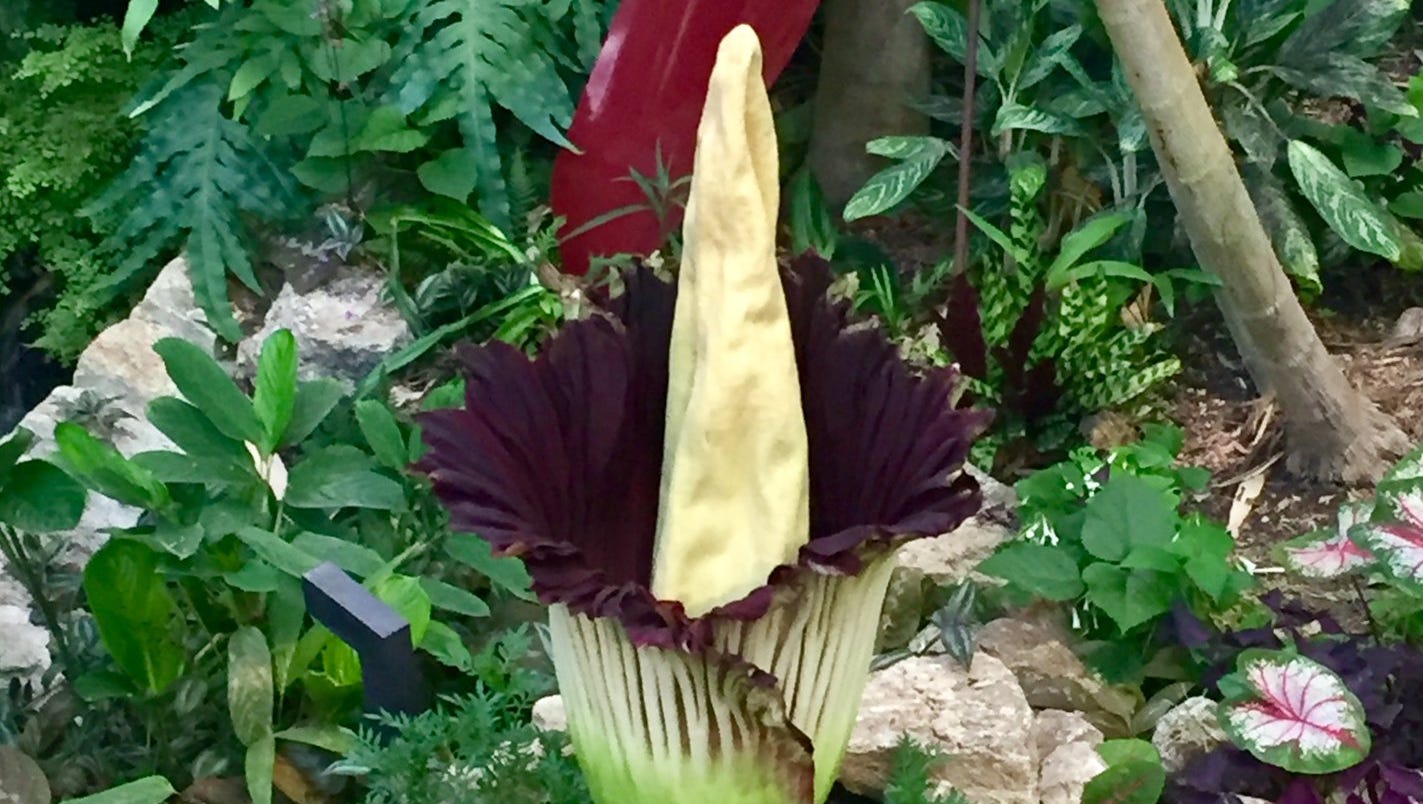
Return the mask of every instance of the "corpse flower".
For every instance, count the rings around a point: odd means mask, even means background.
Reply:
[[[548,610],[552,652],[573,745],[595,801],[605,804],[800,804],[824,801],[837,775],[868,673],[878,618],[898,545],[910,538],[948,533],[979,508],[978,488],[961,466],[985,416],[953,408],[954,371],[911,372],[879,330],[850,323],[847,304],[828,299],[829,269],[819,261],[778,269],[775,253],[778,175],[775,139],[756,35],[744,25],[723,39],[709,83],[684,227],[684,255],[675,287],[640,269],[623,273],[623,292],[600,299],[601,311],[565,326],[533,361],[505,343],[461,349],[467,405],[422,417],[428,450],[422,464],[457,529],[480,534],[500,555],[522,557]]]

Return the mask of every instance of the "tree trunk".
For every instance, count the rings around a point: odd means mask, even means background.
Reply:
[[[809,162],[830,204],[840,206],[887,162],[864,152],[866,142],[887,135],[927,135],[928,117],[910,107],[909,102],[927,96],[929,88],[929,42],[920,22],[907,11],[916,0],[824,0],[823,7],[825,29]]]
[[[1099,12],[1142,110],[1157,158],[1198,260],[1223,282],[1216,297],[1235,341],[1260,392],[1274,395],[1285,420],[1290,470],[1308,476],[1352,482],[1378,479],[1389,457],[1407,450],[1408,441],[1396,424],[1350,384],[1315,332],[1279,263],[1237,169],[1233,155],[1215,121],[1162,0],[1097,0]]]

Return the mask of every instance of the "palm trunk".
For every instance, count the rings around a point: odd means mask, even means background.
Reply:
[[[1409,442],[1396,424],[1350,384],[1315,332],[1279,263],[1238,172],[1234,158],[1215,121],[1162,0],[1096,0],[1099,12],[1142,110],[1158,160],[1199,262],[1223,282],[1216,297],[1235,341],[1259,390],[1274,396],[1284,417],[1291,471],[1314,477],[1354,482],[1377,479],[1389,456],[1405,451]]]
[[[929,93],[929,40],[917,18],[907,12],[915,0],[826,0],[822,3],[825,29],[810,155],[810,163],[828,200],[837,207],[849,199],[887,161],[867,154],[864,147],[870,139],[890,135],[927,135],[928,117],[910,107],[910,101],[923,99]]]

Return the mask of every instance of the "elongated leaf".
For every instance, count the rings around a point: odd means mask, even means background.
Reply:
[[[0,523],[28,532],[41,533],[71,529],[78,525],[86,506],[86,492],[83,486],[58,467],[43,461],[31,460],[21,462],[12,469],[0,489]]]
[[[1415,488],[1396,494],[1389,502],[1395,517],[1394,521],[1368,522],[1356,525],[1350,531],[1349,536],[1377,559],[1378,567],[1393,578],[1411,586],[1423,589],[1423,489]]]
[[[1296,773],[1319,774],[1341,771],[1358,764],[1370,751],[1371,738],[1361,703],[1334,672],[1308,658],[1283,653],[1251,650],[1242,654],[1237,663],[1237,679],[1246,693],[1220,704],[1219,721],[1234,743],[1263,761]]]
[[[263,438],[263,429],[250,401],[240,390],[214,358],[193,343],[177,338],[166,338],[157,342],[153,348],[162,358],[169,375],[184,397],[202,411],[217,429],[230,438],[240,441],[261,442]]]
[[[92,490],[128,505],[153,510],[164,510],[171,504],[168,488],[149,472],[125,458],[113,447],[96,439],[81,427],[68,421],[55,426],[55,437],[64,463],[73,476]]]
[[[150,22],[158,7],[158,0],[129,0],[128,6],[123,21],[121,32],[121,40],[125,54],[131,57],[140,35]]]
[[[1057,256],[1051,265],[1048,272],[1049,277],[1065,271],[1075,265],[1089,252],[1105,244],[1124,226],[1130,223],[1134,217],[1133,213],[1126,211],[1118,211],[1091,217],[1062,238]]]
[[[1306,224],[1299,214],[1280,180],[1269,170],[1249,165],[1245,172],[1249,192],[1283,268],[1309,292],[1317,293],[1323,288],[1319,276],[1319,256],[1312,237]]]
[[[1009,102],[1000,107],[995,117],[991,134],[996,137],[1008,131],[1019,130],[1037,131],[1042,133],[1075,136],[1085,135],[1086,129],[1077,119],[1037,107],[1031,107]]]
[[[967,50],[968,24],[963,15],[955,9],[943,3],[927,1],[914,4],[909,10],[920,22],[925,31],[942,50],[960,64],[965,63]],[[986,63],[981,59],[977,68],[979,73],[985,77],[992,77],[986,71]]]
[[[418,648],[431,621],[432,611],[431,599],[424,589],[419,579],[402,575],[393,575],[376,584],[371,591],[376,597],[396,611],[410,623],[412,645]]]
[[[933,171],[947,154],[952,153],[952,146],[945,141],[930,137],[917,138],[887,138],[894,141],[874,140],[867,147],[873,154],[875,146],[887,151],[910,153],[911,157],[872,176],[848,201],[843,213],[844,220],[849,221],[879,214],[890,209],[908,197]],[[904,140],[918,140],[913,146],[908,145]]]
[[[185,655],[174,636],[177,612],[175,602],[158,570],[158,554],[144,545],[115,538],[95,553],[84,570],[83,586],[103,643],[119,668],[139,686],[154,695],[166,690],[183,672]]]
[[[358,424],[365,439],[382,465],[402,472],[408,462],[408,450],[397,420],[387,405],[377,400],[367,399],[356,403],[356,413]]]
[[[228,642],[228,671],[227,684],[229,713],[234,732],[243,746],[251,746],[271,736],[274,700],[272,657],[265,637],[259,628],[247,625],[233,633]]]
[[[331,561],[350,574],[360,577],[367,577],[377,574],[386,563],[378,553],[368,547],[340,538],[312,533],[300,533],[291,542],[293,547],[315,557]]]
[[[532,601],[536,599],[531,590],[532,580],[522,562],[515,557],[494,557],[488,541],[467,535],[457,534],[453,537],[445,540],[445,550],[451,558],[475,570],[490,580],[492,584],[524,600]]]
[[[80,798],[67,800],[64,804],[163,804],[177,793],[166,779],[160,776],[155,775],[117,786],[96,794]]]
[[[274,738],[269,734],[248,747],[244,760],[244,772],[248,794],[254,804],[272,804],[273,782],[276,755]]]
[[[1397,224],[1385,210],[1368,196],[1320,151],[1301,141],[1295,140],[1288,145],[1289,162],[1292,172],[1302,192],[1329,226],[1347,243],[1356,249],[1381,256],[1392,261],[1398,260],[1402,250],[1395,228]]]
[[[334,725],[295,726],[276,732],[274,736],[278,739],[314,746],[342,756],[348,753],[357,745],[357,735],[350,730]]]
[[[489,616],[490,610],[486,602],[468,591],[430,577],[421,577],[420,583],[435,608],[477,618]]]
[[[252,404],[255,413],[262,426],[263,438],[259,443],[264,454],[269,454],[280,444],[293,417],[298,386],[297,371],[297,344],[294,336],[289,330],[281,329],[269,336],[263,345],[258,362]]]
[[[249,546],[264,560],[276,568],[299,579],[322,562],[318,559],[297,548],[271,532],[252,527],[246,527],[236,532],[237,537]]]
[[[215,426],[209,418],[193,405],[175,397],[160,397],[149,403],[147,414],[150,422],[181,449],[190,456],[223,460],[245,468],[251,467],[251,460],[241,442],[226,435]]]
[[[931,621],[940,631],[940,642],[948,654],[967,669],[975,652],[975,635],[977,623],[974,614],[976,598],[976,587],[970,582],[966,581],[959,584],[947,602],[932,615]]]
[[[382,510],[404,510],[406,493],[400,483],[371,470],[369,457],[356,448],[345,445],[335,445],[313,453],[290,469],[285,501],[288,506],[299,508],[337,509],[349,507]]]
[[[1084,591],[1083,581],[1076,563],[1065,551],[1051,546],[1026,543],[1017,543],[1002,549],[979,565],[978,570],[987,575],[1001,578],[1039,598],[1050,601],[1067,601],[1077,599]]]
[[[323,378],[318,380],[301,382],[298,387],[295,399],[293,413],[282,442],[282,446],[298,445],[315,431],[340,401],[343,394],[341,386],[333,380]]]
[[[1027,64],[1019,77],[1017,86],[1020,92],[1034,86],[1051,75],[1083,33],[1083,27],[1077,23],[1055,31],[1034,48]]]

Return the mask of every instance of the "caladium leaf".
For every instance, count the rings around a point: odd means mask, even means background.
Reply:
[[[1352,539],[1373,554],[1378,560],[1378,567],[1393,578],[1412,585],[1423,586],[1423,486],[1396,493],[1389,502],[1395,518],[1391,521],[1367,522],[1354,526],[1350,533]]]
[[[1374,506],[1372,501],[1357,501],[1343,504],[1339,509],[1336,529],[1331,530],[1322,529],[1314,531],[1280,546],[1279,557],[1281,563],[1301,576],[1309,578],[1337,578],[1373,563],[1373,556],[1370,551],[1351,538],[1351,531],[1357,526],[1368,523],[1372,515]]]
[[[1371,738],[1361,703],[1333,671],[1307,658],[1282,652],[1250,650],[1241,654],[1233,681],[1220,688],[1240,690],[1220,705],[1219,722],[1234,743],[1260,760],[1295,773],[1318,774],[1338,772],[1362,762],[1371,748]]]
[[[1392,469],[1385,474],[1380,487],[1417,480],[1423,478],[1423,445],[1402,458]]]

